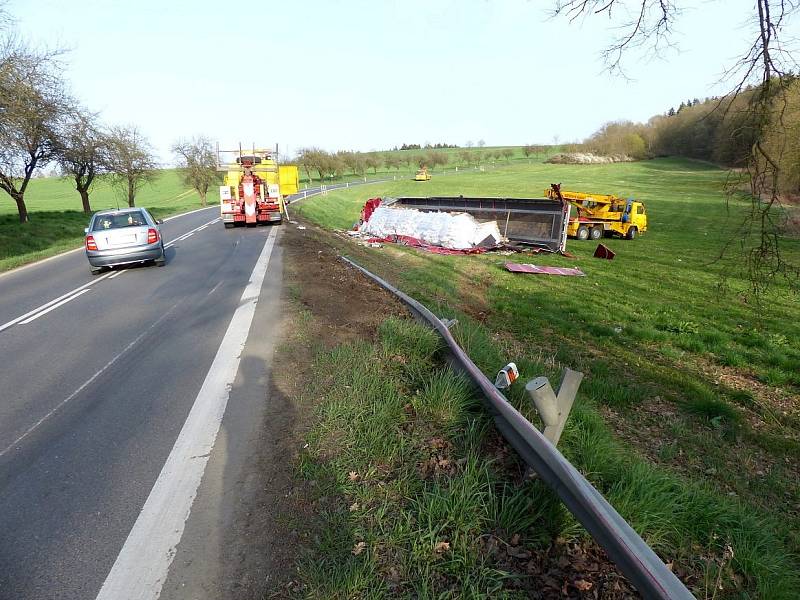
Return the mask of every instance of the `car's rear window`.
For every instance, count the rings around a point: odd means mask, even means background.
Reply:
[[[140,211],[115,214],[106,214],[97,216],[94,222],[93,231],[98,231],[128,227],[145,226],[147,222],[144,216]]]

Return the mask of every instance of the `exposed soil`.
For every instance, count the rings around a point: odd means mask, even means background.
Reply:
[[[262,497],[253,503],[256,507],[248,517],[247,535],[269,540],[255,573],[241,572],[239,598],[281,597],[290,592],[298,561],[308,545],[311,532],[308,523],[314,523],[316,508],[309,500],[313,495],[309,483],[296,478],[293,471],[302,446],[304,435],[312,419],[315,401],[306,394],[306,381],[314,375],[311,371],[314,355],[320,347],[332,347],[361,339],[373,339],[381,322],[390,315],[406,314],[402,305],[340,260],[334,249],[318,241],[319,234],[312,230],[300,230],[288,224],[282,228],[281,242],[284,262],[284,310],[281,326],[283,343],[277,348],[272,375],[271,404],[281,409],[267,418],[258,467],[263,473]],[[295,414],[296,418],[290,422],[277,413],[283,411]],[[255,566],[250,559],[250,570]]]

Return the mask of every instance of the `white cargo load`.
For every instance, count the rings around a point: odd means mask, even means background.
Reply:
[[[496,222],[479,223],[468,213],[428,212],[412,209],[380,206],[373,212],[368,221],[362,224],[359,230],[375,237],[384,238],[396,235],[413,237],[429,244],[455,250],[466,250],[477,247],[493,247],[503,240]]]

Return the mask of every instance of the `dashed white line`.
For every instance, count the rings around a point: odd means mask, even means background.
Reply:
[[[170,242],[164,245],[165,249],[171,247],[176,243],[185,239],[186,239],[198,231],[206,228],[210,225],[216,223],[221,219],[218,217],[213,220],[198,227],[170,241]]]
[[[115,363],[156,327],[182,303],[177,302],[142,333],[129,344],[125,348],[72,393],[41,418],[13,442],[0,452],[1,457],[17,446],[23,440],[33,432],[43,423],[65,405],[73,399]]]
[[[117,270],[119,271],[115,271],[109,278],[109,279],[113,279],[120,276],[126,272],[126,270]]]

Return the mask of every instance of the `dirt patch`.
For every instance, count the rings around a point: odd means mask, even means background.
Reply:
[[[329,347],[358,339],[373,339],[380,322],[393,315],[408,315],[401,303],[365,278],[361,273],[341,261],[338,250],[320,239],[325,234],[311,227],[301,230],[290,224],[282,237],[285,265],[285,283],[294,299],[318,321],[318,327],[314,332],[317,341]]]
[[[334,248],[319,241],[319,233],[290,225],[282,228],[281,242],[284,264],[283,316],[280,326],[282,343],[277,348],[272,376],[270,397],[275,408],[266,418],[268,431],[262,436],[257,469],[263,482],[261,497],[254,500],[254,508],[247,516],[246,534],[271,541],[262,558],[254,562],[244,557],[237,576],[238,588],[235,598],[282,597],[289,594],[299,558],[309,547],[318,508],[313,501],[315,483],[296,478],[293,468],[297,464],[305,435],[312,421],[315,402],[306,392],[315,353],[321,347],[332,347],[359,339],[373,339],[381,322],[390,315],[406,314],[401,304],[340,260]],[[282,416],[289,413],[296,415],[291,421]]]

